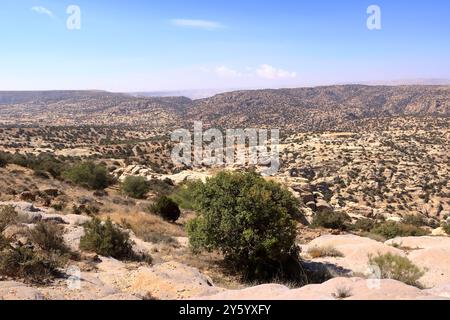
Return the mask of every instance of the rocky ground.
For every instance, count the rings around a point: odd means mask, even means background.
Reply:
[[[348,234],[337,235],[325,234],[302,246],[303,257],[306,264],[322,265],[335,274],[336,278],[321,284],[310,285],[296,289],[277,284],[270,284],[234,290],[223,288],[214,284],[212,279],[195,268],[179,262],[173,261],[152,264],[123,262],[111,258],[92,255],[83,255],[83,259],[67,267],[63,272],[66,276],[41,286],[26,284],[18,280],[4,279],[0,282],[0,299],[52,300],[71,299],[95,300],[100,299],[221,299],[229,300],[251,299],[290,299],[297,300],[320,299],[441,299],[450,298],[450,237],[416,237],[398,238],[382,243],[370,239]],[[388,252],[407,257],[426,271],[420,281],[423,285],[423,290],[397,281],[372,279],[368,273],[368,255]],[[68,246],[79,252],[79,240],[84,232],[82,224],[90,219],[88,216],[58,214],[51,210],[35,207],[29,202],[4,202],[0,205],[13,205],[20,214],[27,215],[31,221],[52,221],[63,226],[65,230],[64,239]],[[332,247],[342,253],[341,257],[312,258],[307,255],[310,247]],[[153,254],[156,244],[143,241],[131,233],[135,251]],[[20,238],[23,234],[23,228],[34,228],[32,224],[10,227],[4,231],[4,236]],[[187,246],[185,238],[179,238],[179,246]]]

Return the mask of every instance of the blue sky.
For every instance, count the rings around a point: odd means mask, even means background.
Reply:
[[[109,0],[1,0],[0,5],[0,90],[91,89],[102,89],[114,91],[148,91],[196,89],[287,87],[425,78],[450,78],[450,2],[446,0],[420,1],[392,0],[317,0],[313,1],[291,0],[266,1],[258,0],[217,0],[199,1],[179,0],[123,1]],[[81,11],[81,30],[67,30],[67,6],[78,5]],[[367,8],[374,4],[381,8],[381,30],[368,30],[366,22],[368,18]]]

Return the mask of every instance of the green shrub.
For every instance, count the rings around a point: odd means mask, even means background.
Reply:
[[[321,227],[324,228],[338,230],[347,230],[352,219],[346,213],[340,212],[333,212],[329,213],[325,212],[317,212],[313,219],[312,227],[317,228]]]
[[[122,184],[121,189],[124,194],[133,198],[137,199],[141,199],[145,198],[150,189],[148,181],[143,177],[139,176],[128,176],[124,181]]]
[[[402,218],[402,222],[403,224],[412,225],[418,227],[423,227],[428,225],[427,221],[426,220],[423,216],[419,215],[409,215]]]
[[[356,221],[357,222],[350,227],[354,230],[356,230],[366,232],[368,232],[372,230],[376,225],[376,223],[374,220],[365,218],[364,219],[360,219]]]
[[[17,223],[18,219],[19,218],[17,213],[13,207],[11,206],[0,206],[0,232],[4,231],[9,225],[13,225]]]
[[[171,198],[182,208],[188,210],[195,210],[195,197],[196,191],[203,185],[201,181],[187,181],[178,186],[174,192],[172,193]]]
[[[150,210],[151,212],[160,216],[165,220],[172,222],[176,222],[179,218],[181,214],[181,212],[176,202],[174,201],[170,198],[165,196],[162,196],[158,198],[154,204],[150,206]]]
[[[450,235],[450,223],[446,222],[444,222],[441,227],[442,227],[445,232],[449,235]]]
[[[382,236],[388,239],[392,239],[398,237],[422,236],[429,234],[429,231],[415,226],[391,221],[387,221],[377,225],[376,227],[371,230],[371,233],[377,234]]]
[[[2,151],[2,153],[0,153],[0,168],[5,167],[8,163],[8,159],[7,161],[6,153],[5,155]]]
[[[296,223],[294,218],[298,213],[298,203],[289,191],[274,182],[267,181],[253,172],[243,173],[231,173],[223,172],[210,179],[195,192],[195,205],[199,215],[189,223],[187,228],[191,247],[196,252],[218,250],[223,253],[228,264],[247,279],[260,280],[273,279],[273,277],[288,278],[298,281],[302,281],[303,273],[298,258],[299,248],[295,245],[296,231]]]
[[[80,249],[91,252],[94,252],[102,256],[111,257],[122,260],[131,260],[135,259],[135,255],[132,249],[133,244],[129,237],[128,233],[123,231],[118,227],[114,225],[110,219],[103,223],[99,219],[95,218],[84,225],[85,234],[80,241]]]
[[[101,165],[97,165],[92,162],[85,162],[77,164],[68,170],[63,172],[63,176],[68,180],[76,184],[87,188],[96,190],[103,189],[107,187],[112,184],[113,180],[107,171],[106,167]]]
[[[60,226],[53,223],[47,222],[39,222],[30,232],[30,237],[31,241],[39,246],[42,250],[49,251],[60,254],[64,254],[70,251],[64,243],[63,234],[64,229]]]
[[[383,255],[378,255],[377,257],[369,256],[369,264],[372,266],[377,266],[380,270],[382,279],[391,279],[403,282],[403,283],[414,286],[421,287],[420,283],[418,281],[424,274],[425,272],[411,262],[408,258],[388,253]]]
[[[36,252],[29,248],[21,246],[15,247],[9,246],[0,252],[0,275],[10,277],[16,279],[24,279],[25,281],[38,282],[42,282],[46,280],[54,278],[58,273],[57,269],[63,266],[61,260],[56,256],[48,255],[42,252]]]

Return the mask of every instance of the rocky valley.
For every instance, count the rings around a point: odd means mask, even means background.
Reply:
[[[228,92],[197,100],[180,97],[137,97],[125,94],[94,91],[0,92],[0,299],[68,300],[146,300],[202,299],[241,300],[450,299],[450,86],[367,86],[351,85],[309,88]],[[169,135],[177,128],[191,128],[194,121],[201,121],[209,128],[280,128],[280,170],[272,177],[252,176],[262,168],[244,165],[194,167],[174,164],[170,158],[174,144]],[[283,227],[295,251],[295,265],[301,267],[301,277],[294,280],[277,277],[250,280],[229,263],[228,251],[207,244],[208,250],[194,250],[206,237],[195,238],[195,220],[209,212],[226,215],[221,209],[234,203],[233,198],[242,199],[235,212],[249,214],[240,220],[248,228],[241,233],[227,226],[223,239],[230,233],[260,248],[255,239],[261,239],[272,230],[259,220],[258,214],[269,219],[271,228]],[[282,226],[266,217],[266,207],[281,215],[289,211],[289,223]],[[238,192],[234,197],[219,191],[235,183],[230,192],[249,189],[250,199]],[[271,195],[260,194],[242,181],[251,181]],[[256,218],[256,231],[247,226]],[[278,210],[280,198],[284,209]]]

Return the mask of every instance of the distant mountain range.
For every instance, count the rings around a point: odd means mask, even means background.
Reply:
[[[237,89],[205,89],[201,90],[186,90],[172,91],[138,92],[128,93],[129,95],[137,97],[177,97],[182,96],[187,97],[193,100],[206,98],[211,97],[217,94],[234,91]]]
[[[254,90],[227,92],[203,99],[193,100],[186,97],[151,97],[99,91],[59,91],[37,92],[0,92],[0,121],[9,123],[46,124],[52,125],[59,124],[79,125],[84,124],[151,125],[190,126],[194,120],[201,120],[208,126],[215,126],[229,128],[256,127],[274,127],[305,131],[318,130],[332,130],[346,127],[351,122],[367,118],[399,116],[450,116],[450,86],[385,86],[343,85],[310,88]]]

